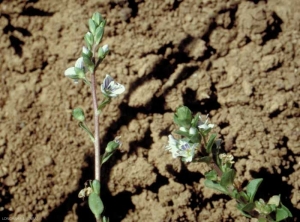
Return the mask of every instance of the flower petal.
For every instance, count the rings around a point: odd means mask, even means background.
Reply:
[[[104,89],[107,89],[112,81],[113,81],[113,78],[107,74],[106,75],[106,76],[103,82],[103,85]]]
[[[75,63],[75,67],[77,68],[84,69],[84,64],[83,57],[80,57],[80,59],[79,57]]]
[[[104,53],[107,53],[109,50],[109,46],[106,44],[102,46],[102,49]]]
[[[76,76],[75,67],[71,67],[67,69],[66,69],[64,73],[65,76],[68,77]]]
[[[83,46],[82,49],[82,53],[87,54],[89,53],[89,51],[87,47],[85,46]]]
[[[172,153],[172,157],[174,158],[178,157],[178,150],[179,152],[177,145],[177,141],[178,140],[174,139],[175,138],[171,135],[168,136],[169,139],[168,144],[165,148],[167,150],[171,152]]]
[[[125,87],[121,84],[117,83],[117,85],[116,83],[111,91],[111,94],[116,96],[123,93],[125,91]]]

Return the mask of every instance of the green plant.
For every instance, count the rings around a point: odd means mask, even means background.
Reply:
[[[82,108],[75,108],[72,113],[74,118],[79,122],[78,124],[88,135],[94,144],[95,152],[95,178],[89,181],[85,188],[81,190],[78,196],[81,197],[88,197],[88,204],[97,221],[107,222],[109,219],[102,215],[104,207],[101,197],[101,167],[113,154],[121,144],[118,137],[114,140],[109,142],[106,147],[103,155],[101,157],[101,150],[99,134],[100,130],[99,121],[99,115],[102,111],[104,107],[110,103],[112,98],[114,98],[125,91],[125,87],[119,83],[115,82],[111,76],[107,75],[101,85],[101,91],[105,97],[99,104],[98,101],[96,91],[97,90],[96,71],[99,66],[108,53],[109,51],[108,45],[99,46],[103,36],[106,21],[102,17],[100,13],[94,13],[92,17],[88,21],[89,31],[84,36],[85,46],[83,46],[81,56],[77,60],[74,67],[69,68],[64,72],[65,76],[71,79],[76,83],[82,80],[86,85],[90,87],[92,96],[92,102],[94,114],[94,134],[90,129],[86,123],[85,115]],[[87,78],[88,74],[90,74],[90,78]]]
[[[211,170],[205,174],[205,186],[227,195],[236,200],[237,204],[237,209],[240,210],[243,215],[249,218],[257,218],[259,222],[275,222],[284,220],[289,217],[293,217],[291,213],[280,201],[280,195],[276,195],[270,198],[268,203],[261,199],[255,201],[255,196],[258,189],[263,180],[262,178],[254,179],[243,189],[236,184],[235,181],[236,172],[233,168],[233,156],[230,154],[223,153],[220,146],[221,142],[214,133],[211,132],[215,124],[208,124],[208,116],[205,121],[204,121],[199,114],[193,115],[190,109],[185,106],[180,106],[175,112],[173,120],[180,127],[175,133],[179,135],[179,139],[175,139],[172,135],[169,135],[169,141],[166,147],[172,154],[173,158],[181,157],[181,160],[186,163],[191,162],[204,162],[211,166]]]

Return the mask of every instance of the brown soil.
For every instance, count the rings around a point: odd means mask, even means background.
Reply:
[[[224,141],[224,148],[235,156],[237,175],[243,185],[252,178],[265,178],[257,197],[266,198],[281,193],[283,202],[295,216],[292,221],[300,221],[300,207],[300,123],[299,119],[300,65],[300,5],[298,0],[247,0],[183,0],[144,0],[129,1],[121,0],[91,1],[75,0],[1,0],[0,5],[0,48],[1,52],[0,135],[0,219],[15,221],[17,216],[27,222],[31,217],[38,221],[94,221],[86,203],[76,196],[86,181],[93,178],[93,147],[87,136],[78,128],[70,113],[77,105],[85,108],[90,121],[92,117],[90,89],[82,84],[75,85],[63,75],[65,69],[73,65],[80,54],[87,20],[97,10],[108,20],[103,43],[110,44],[111,52],[98,71],[99,84],[107,72],[127,86],[126,94],[114,100],[101,117],[101,139],[103,145],[118,135],[122,136],[123,146],[104,168],[102,189],[106,209],[105,213],[113,221],[133,222],[192,221],[249,221],[235,209],[235,201],[204,187],[203,173],[209,169],[205,165],[196,163],[185,165],[164,150],[168,135],[175,128],[172,122],[172,114],[176,107],[183,104],[190,107],[194,113],[210,114],[211,121],[219,126],[216,130]]]

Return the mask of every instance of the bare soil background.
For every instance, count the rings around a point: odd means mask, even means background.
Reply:
[[[107,19],[107,24],[103,44],[108,44],[112,50],[98,72],[99,85],[107,72],[127,87],[126,94],[114,100],[101,117],[101,138],[103,146],[117,135],[122,136],[123,146],[104,168],[102,175],[104,184],[102,188],[106,205],[105,213],[113,221],[131,222],[136,221],[249,221],[235,209],[235,202],[226,196],[205,188],[203,175],[209,168],[202,164],[184,165],[164,150],[167,140],[167,135],[175,129],[172,120],[174,109],[183,104],[204,115],[209,114],[212,122],[218,125],[216,131],[224,141],[223,148],[235,156],[237,175],[243,185],[253,178],[264,177],[258,197],[267,199],[273,195],[281,194],[282,200],[295,216],[291,221],[300,221],[300,207],[300,123],[299,119],[300,59],[300,0],[270,0],[266,1],[226,0],[131,0],[91,1],[77,0],[1,0],[0,5],[0,69],[1,77],[0,110],[0,219],[20,217],[27,221],[33,218],[37,221],[94,221],[86,203],[76,196],[86,180],[93,178],[93,146],[71,115],[71,110],[78,106],[84,107],[90,121],[92,117],[90,90],[83,84],[75,85],[63,75],[65,69],[73,65],[81,51],[87,20],[97,10]]]

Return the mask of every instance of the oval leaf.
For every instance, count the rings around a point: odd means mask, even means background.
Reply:
[[[263,180],[262,178],[257,178],[259,179],[255,179],[251,181],[250,181],[246,188],[246,191],[248,196],[250,200],[250,202],[253,202],[255,195],[258,189],[258,188]]]
[[[101,213],[103,212],[104,208],[103,203],[99,195],[94,192],[93,192],[89,195],[88,200],[89,207],[92,212],[97,220],[100,219]]]

